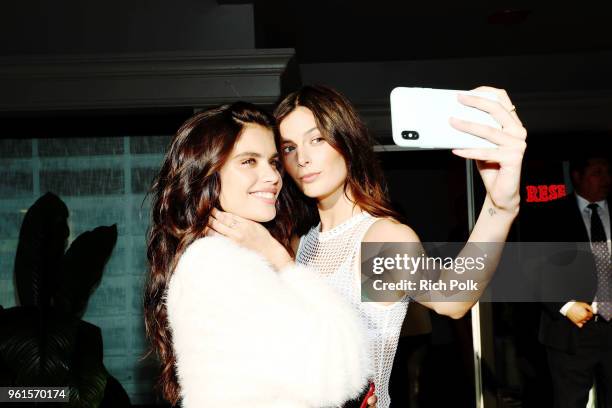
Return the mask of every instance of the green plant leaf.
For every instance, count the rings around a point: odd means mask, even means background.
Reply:
[[[53,193],[46,193],[31,206],[26,213],[19,234],[19,241],[15,259],[15,281],[20,306],[39,306],[44,307],[48,304],[58,280],[59,268],[64,252],[69,234],[69,230],[67,222],[68,210],[63,201]]]
[[[113,250],[117,240],[117,228],[115,223],[114,225],[97,227],[92,231],[85,232],[77,237],[72,243],[63,258],[60,276],[60,283],[54,297],[56,306],[78,316],[82,316],[84,312],[89,298],[95,287],[99,284],[106,264]]]

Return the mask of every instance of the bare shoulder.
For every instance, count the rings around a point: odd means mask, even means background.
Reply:
[[[393,219],[389,218],[381,218],[374,223],[368,230],[363,238],[363,242],[418,242],[420,241],[418,236],[412,228]]]

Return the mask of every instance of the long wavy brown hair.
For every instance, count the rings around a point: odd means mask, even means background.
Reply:
[[[221,209],[219,201],[221,186],[219,171],[223,167],[246,124],[257,124],[273,131],[275,122],[271,115],[251,104],[243,102],[237,102],[230,105],[225,105],[199,113],[187,120],[179,129],[171,142],[160,170],[149,191],[152,197],[151,222],[147,235],[148,281],[145,286],[144,307],[146,333],[152,345],[146,356],[156,352],[161,364],[161,372],[157,387],[167,401],[175,406],[180,399],[180,389],[175,369],[175,357],[164,298],[169,281],[180,256],[189,244],[203,235],[213,208]],[[290,243],[291,222],[286,191],[282,189],[276,204],[277,218],[264,224],[275,238],[291,252]],[[279,137],[275,132],[275,142],[279,150]],[[207,341],[204,339],[194,339],[194,341]]]
[[[278,125],[299,106],[307,108],[313,113],[317,127],[323,137],[344,159],[347,165],[347,177],[344,187],[344,193],[351,192],[354,204],[375,217],[388,217],[404,223],[403,217],[392,208],[384,175],[378,159],[373,149],[374,141],[356,110],[346,97],[334,89],[321,85],[305,86],[290,94],[281,101],[275,110],[274,115]],[[286,174],[285,190],[288,190],[291,201],[291,207],[295,224],[294,234],[303,235],[320,221],[315,199],[305,196],[294,182],[290,182]]]

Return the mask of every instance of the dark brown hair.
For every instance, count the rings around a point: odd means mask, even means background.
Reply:
[[[220,208],[219,198],[221,187],[219,171],[225,163],[246,124],[256,124],[272,130],[274,125],[273,117],[250,103],[236,102],[199,113],[186,121],[177,132],[172,141],[158,173],[149,192],[152,196],[151,221],[147,236],[148,280],[146,284],[144,298],[145,328],[152,347],[147,355],[156,352],[161,364],[161,373],[157,386],[166,400],[175,406],[180,398],[180,391],[175,369],[175,360],[164,298],[168,283],[180,256],[188,245],[203,235],[213,208]],[[290,235],[291,222],[288,209],[287,192],[282,189],[276,204],[277,217],[265,225],[274,237],[290,251]],[[279,137],[275,133],[275,143],[279,150]],[[206,341],[206,339],[194,339],[194,341]]]
[[[354,200],[354,204],[376,217],[389,217],[399,221],[403,220],[400,214],[393,209],[389,199],[383,171],[373,149],[374,142],[365,125],[348,99],[338,92],[326,86],[303,86],[300,90],[290,94],[281,101],[274,113],[278,125],[294,110],[299,106],[307,108],[313,113],[317,127],[326,141],[341,154],[347,164],[347,177],[344,187],[344,193],[350,192]],[[294,233],[301,236],[320,221],[315,200],[304,195],[293,182],[286,182],[285,185],[290,194],[292,212],[296,223]]]

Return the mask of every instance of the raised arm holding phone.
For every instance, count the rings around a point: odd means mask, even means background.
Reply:
[[[369,331],[370,353],[375,369],[373,380],[376,386],[377,407],[389,407],[388,383],[401,325],[409,303],[401,302],[385,305],[361,302],[359,290],[359,254],[361,242],[419,242],[418,236],[410,227],[399,222],[400,217],[390,205],[382,173],[373,150],[373,143],[365,126],[348,100],[333,89],[321,86],[306,86],[286,97],[276,109],[275,115],[281,138],[281,156],[287,179],[286,186],[290,193],[291,229],[297,263],[310,266],[357,310]],[[481,86],[474,91],[495,94],[496,100],[474,95],[456,95],[461,104],[486,112],[499,126],[493,126],[452,118],[446,119],[454,129],[473,135],[495,144],[496,148],[452,149],[457,156],[475,160],[487,192],[484,204],[468,241],[475,242],[504,242],[519,209],[519,192],[521,168],[527,134],[506,91]],[[209,222],[212,233],[225,235],[245,246],[261,251],[272,263],[280,266],[293,262],[293,257],[262,228],[234,214],[216,210]],[[460,319],[475,303],[471,302],[423,302],[426,306],[441,314]],[[485,271],[482,275],[483,290],[498,264],[501,249],[487,258]],[[369,402],[374,405],[374,397]]]

